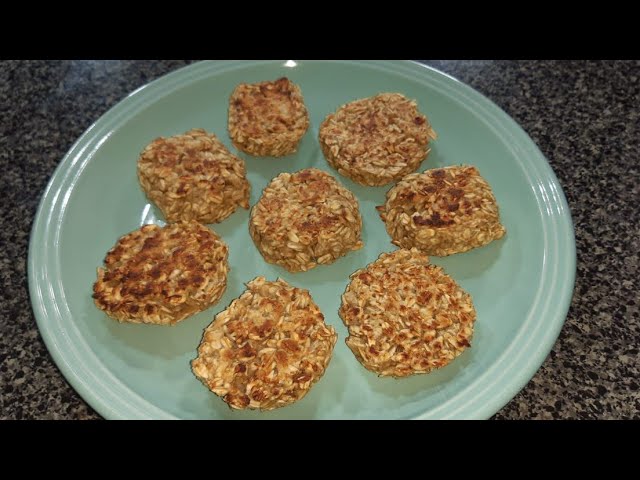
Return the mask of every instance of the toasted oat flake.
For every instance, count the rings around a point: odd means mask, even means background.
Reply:
[[[349,331],[346,343],[363,366],[381,376],[403,377],[414,374],[426,373],[448,364],[470,346],[476,314],[471,297],[450,277],[440,267],[430,264],[427,256],[414,249],[408,250],[400,249],[393,252],[381,254],[377,260],[352,274],[350,282],[343,295],[339,314]]]
[[[398,93],[382,93],[375,96],[354,101],[341,106],[336,112],[328,115],[320,126],[319,139],[324,154],[329,164],[341,174],[362,185],[378,186],[390,183],[417,169],[429,152],[428,143],[437,137],[426,116],[419,112],[415,102]]]
[[[462,165],[428,170],[422,173],[411,174],[405,177],[387,192],[385,205],[377,208],[389,234],[394,244],[404,248],[416,247],[428,255],[443,256],[467,251],[487,244],[502,237],[506,231],[499,218],[499,209],[490,186],[475,167]]]
[[[143,150],[138,161],[138,177],[141,185],[147,195],[160,209],[169,223],[181,220],[195,220],[201,223],[216,223],[223,220],[234,212],[238,207],[249,209],[250,186],[247,180],[244,161],[231,153],[214,134],[208,134],[204,129],[193,129],[181,135],[156,139]]]
[[[314,384],[322,377],[329,363],[337,337],[333,327],[326,325],[322,314],[307,290],[297,288],[280,279],[274,282],[266,281],[264,277],[258,277],[247,284],[247,290],[226,309],[217,315],[214,320],[205,330],[196,358],[191,363],[193,374],[214,393],[222,398],[231,408],[270,410],[288,405],[303,398]]]
[[[216,303],[225,292],[228,270],[228,248],[218,235],[206,227],[195,222],[180,222],[161,227],[154,225],[146,225],[120,238],[106,256],[103,267],[98,268],[98,277],[93,287],[95,305],[109,316],[121,322],[161,324],[174,324]]]
[[[240,84],[234,90],[230,98],[229,107],[228,128],[231,139],[236,147],[246,153],[256,156],[270,156],[277,157],[287,155],[296,151],[298,143],[305,133],[309,125],[309,119],[300,88],[288,79],[284,77],[274,81],[266,81],[253,84]]]
[[[357,200],[351,192],[337,182],[330,174],[314,168],[310,168],[293,173],[283,173],[274,178],[265,189],[261,197],[251,210],[249,228],[252,239],[267,262],[277,264],[292,272],[306,271],[320,264],[329,264],[350,251],[360,249],[363,244],[361,240],[362,221]]]

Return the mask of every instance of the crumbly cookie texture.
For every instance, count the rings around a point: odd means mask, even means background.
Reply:
[[[329,174],[318,169],[311,168],[292,173],[283,173],[274,178],[265,189],[261,197],[251,210],[249,226],[250,234],[259,251],[267,262],[277,264],[292,272],[306,271],[320,264],[329,264],[350,251],[360,249],[363,245],[361,239],[362,221],[357,200],[354,195]]]
[[[388,191],[385,205],[377,208],[395,245],[405,248],[416,247],[428,255],[443,256],[467,251],[487,244],[502,237],[506,231],[499,218],[499,209],[490,186],[480,175],[476,167],[462,165],[428,170],[424,172],[408,175]]]
[[[270,410],[288,405],[303,398],[324,373],[329,363],[337,337],[333,327],[326,325],[322,314],[307,290],[293,287],[283,280],[266,281],[264,277],[258,277],[247,284],[247,290],[225,310],[218,314],[205,331],[198,352],[197,358],[192,361],[192,371],[212,392],[221,397],[231,408]]]
[[[146,225],[120,238],[106,256],[103,268],[98,268],[96,281],[93,287],[95,305],[109,316],[121,322],[144,323],[165,325],[174,324],[217,303],[225,291],[228,271],[228,247],[216,233],[196,222],[180,222],[161,227],[154,225]]]
[[[401,249],[390,253],[384,253],[374,262],[352,274],[351,281],[343,295],[339,314],[349,331],[346,343],[363,366],[381,376],[403,377],[414,374],[426,373],[448,364],[470,346],[476,314],[470,295],[440,268],[428,262],[428,257],[415,249],[409,250]]]
[[[175,222],[181,220],[193,220],[203,223],[218,223],[230,215],[239,207],[249,209],[250,186],[247,179],[244,161],[230,152],[218,138],[202,129],[194,129],[183,134],[165,138],[157,138],[143,150],[138,161],[138,176],[140,184],[150,200],[154,202],[162,212],[168,222]]]
[[[284,77],[274,81],[266,81],[254,84],[241,84],[237,86],[231,95],[229,105],[228,128],[230,136],[235,146],[245,153],[256,156],[270,156],[277,157],[294,153],[300,140],[307,130],[309,125],[309,119],[300,88],[288,79]]]
[[[428,143],[437,137],[426,116],[419,112],[415,102],[398,93],[382,93],[375,96],[350,102],[340,107],[335,113],[328,115],[320,126],[319,139],[322,150],[329,164],[341,174],[360,184],[370,186],[380,186],[392,182],[417,169],[429,152]]]

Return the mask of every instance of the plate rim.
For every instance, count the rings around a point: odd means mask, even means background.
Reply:
[[[552,292],[541,307],[536,301],[529,307],[527,320],[520,326],[513,340],[495,361],[479,377],[485,377],[503,363],[519,337],[529,334],[527,346],[534,341],[540,342],[532,349],[520,348],[503,371],[469,400],[460,400],[456,409],[441,417],[437,414],[444,404],[413,418],[454,418],[488,418],[510,401],[533,377],[549,354],[565,322],[575,286],[576,262],[575,234],[570,210],[562,188],[547,159],[520,125],[490,99],[452,76],[427,65],[412,61],[327,61],[336,64],[358,65],[402,76],[413,81],[434,82],[442,89],[452,91],[451,98],[475,106],[468,112],[490,119],[492,123],[485,122],[498,138],[511,140],[506,145],[514,156],[528,159],[526,165],[519,161],[526,175],[533,174],[538,183],[530,182],[541,214],[545,244],[541,280],[547,279],[551,267],[551,285],[545,289]],[[95,153],[118,127],[118,123],[149,103],[172,93],[176,88],[185,87],[208,76],[239,69],[274,63],[279,61],[261,60],[257,61],[198,62],[170,72],[134,90],[98,118],[76,141],[58,164],[41,197],[31,231],[28,255],[28,279],[31,304],[39,331],[58,369],[81,397],[106,419],[153,418],[175,419],[179,418],[159,408],[122,383],[101,363],[102,372],[112,383],[87,382],[87,367],[81,368],[69,360],[79,356],[77,350],[64,351],[62,347],[78,331],[55,331],[48,325],[55,321],[59,324],[65,313],[71,314],[66,303],[59,305],[55,302],[56,294],[50,281],[49,266],[52,260],[55,267],[59,264],[59,238],[61,221],[53,222],[54,232],[50,234],[54,217],[63,218],[64,209],[76,182]],[[537,308],[547,330],[540,332],[542,321],[531,330],[525,329]],[[509,372],[514,374],[504,389],[497,394],[490,389]],[[46,239],[52,240],[58,256],[49,260],[49,248],[42,248]],[[129,395],[128,402],[108,388],[115,386]],[[452,397],[457,398],[477,384],[477,379]],[[551,255],[561,251],[566,254],[561,260]],[[45,298],[48,293],[53,304],[46,305]],[[514,373],[513,365],[519,362],[521,369]],[[539,297],[544,286],[538,286]],[[546,243],[553,241],[553,250]],[[64,289],[59,294],[64,300]],[[522,358],[526,351],[527,359]]]

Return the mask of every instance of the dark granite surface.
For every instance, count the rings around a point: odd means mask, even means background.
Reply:
[[[640,362],[638,352],[640,341],[638,254],[640,250],[640,203],[638,170],[640,163],[640,62],[556,61],[424,61],[468,83],[498,104],[522,126],[545,153],[565,190],[575,224],[578,259],[576,286],[567,321],[549,357],[528,385],[495,416],[499,419],[606,418],[640,418]],[[83,131],[109,108],[134,89],[189,62],[183,61],[0,61],[0,287],[0,419],[86,419],[99,417],[72,389],[55,366],[37,330],[28,295],[26,261],[30,229],[41,194],[60,159]]]

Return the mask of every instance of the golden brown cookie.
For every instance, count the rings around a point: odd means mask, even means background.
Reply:
[[[109,316],[121,322],[162,324],[174,324],[216,303],[225,292],[228,270],[228,248],[218,235],[206,227],[196,222],[180,222],[161,227],[154,225],[146,225],[120,238],[106,256],[103,268],[98,268],[98,278],[93,287],[95,305]]]
[[[362,247],[361,235],[362,223],[357,200],[353,194],[334,179],[329,173],[313,168],[309,168],[293,173],[283,173],[274,178],[264,190],[261,197],[251,210],[249,228],[252,239],[267,262],[277,264],[292,272],[306,271],[320,264],[328,264],[351,251]]]
[[[203,223],[216,223],[223,220],[234,212],[238,207],[249,209],[250,186],[247,180],[244,161],[230,152],[214,134],[208,134],[204,129],[194,129],[183,134],[165,138],[158,138],[145,148],[138,159],[138,176],[140,183],[150,200],[154,202],[162,212],[168,222],[174,222],[180,220],[193,220]]]
[[[235,146],[243,152],[256,156],[270,156],[277,157],[287,155],[296,151],[298,143],[305,133],[309,125],[309,119],[300,88],[288,79],[284,77],[274,81],[266,81],[254,84],[241,84],[236,87],[231,96],[229,106],[228,128],[230,136]]]
[[[390,253],[384,253],[374,262],[352,274],[350,282],[343,295],[339,314],[349,331],[346,343],[363,366],[381,376],[403,377],[414,374],[425,373],[448,364],[470,346],[476,314],[471,297],[450,277],[441,268],[429,263],[428,257],[415,249],[409,250],[400,249]]]
[[[214,393],[219,396],[232,408],[270,410],[288,405],[303,398],[324,373],[330,360],[337,336],[333,327],[326,325],[322,314],[307,290],[293,287],[283,280],[272,282],[266,281],[264,277],[258,277],[247,284],[247,290],[225,310],[218,314],[205,331],[196,358],[191,362],[193,373]]]
[[[429,151],[428,144],[437,137],[426,116],[419,112],[416,103],[397,93],[382,93],[375,96],[354,101],[341,106],[335,113],[328,115],[320,126],[319,139],[324,154],[329,164],[341,174],[362,185],[373,186],[385,185],[415,171],[426,157]]]
[[[480,175],[475,166],[451,166],[409,175],[404,178],[388,191],[385,206],[377,207],[393,243],[403,248],[416,247],[428,255],[443,256],[467,251],[473,248],[485,245],[505,235],[505,229],[500,222],[498,206],[490,186]]]

